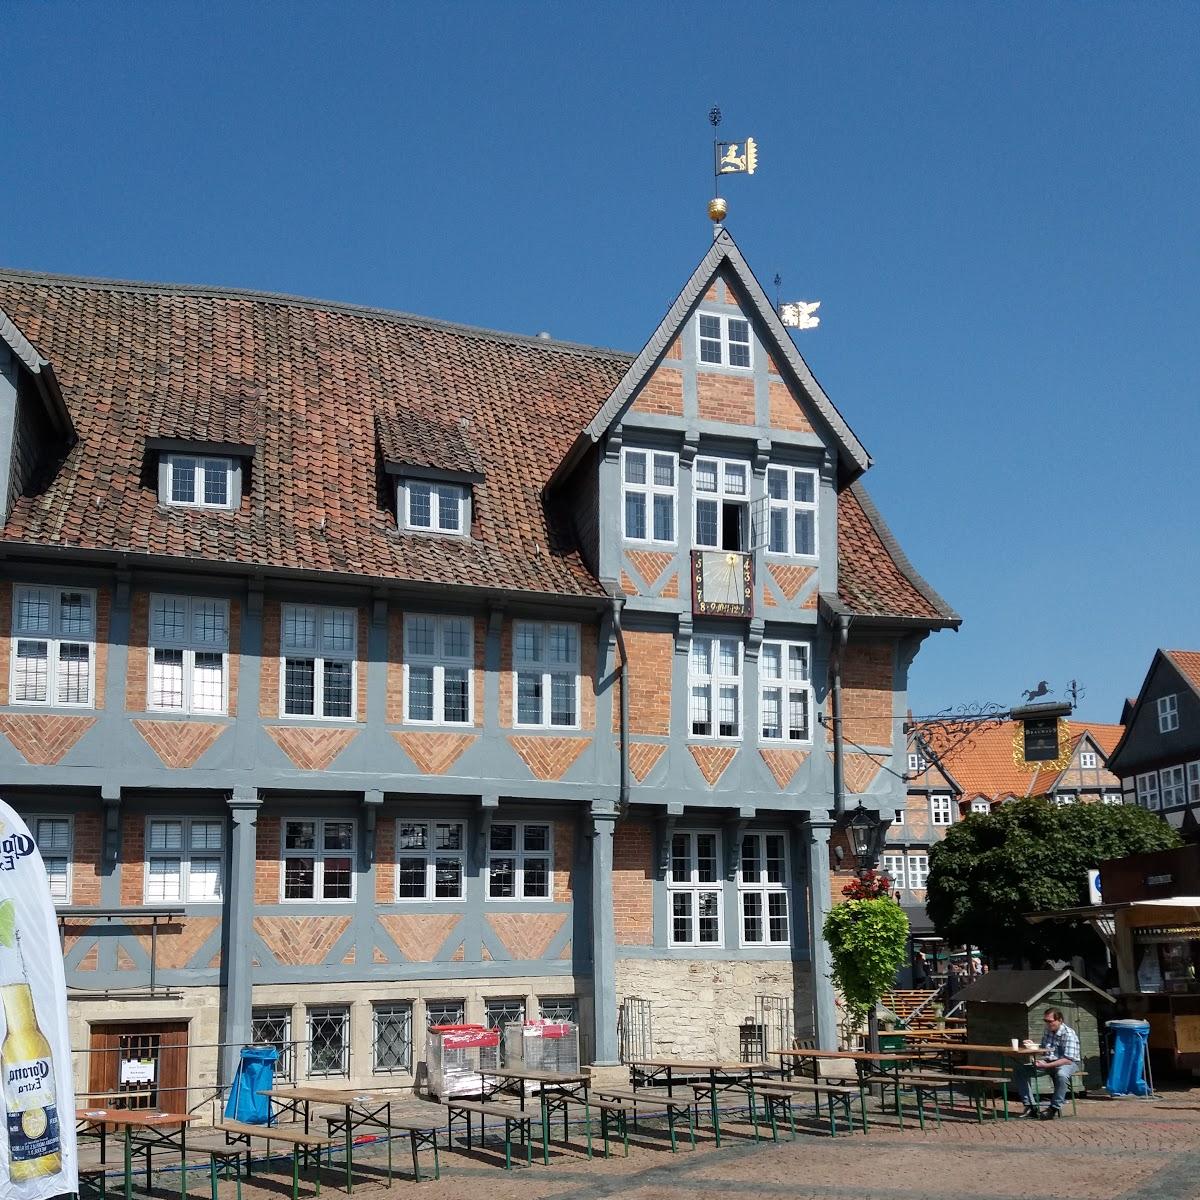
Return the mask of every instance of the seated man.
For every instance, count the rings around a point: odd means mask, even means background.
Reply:
[[[1015,1067],[1014,1078],[1025,1107],[1023,1115],[1028,1118],[1054,1119],[1058,1117],[1067,1095],[1068,1081],[1081,1064],[1081,1054],[1078,1034],[1065,1024],[1062,1011],[1051,1008],[1044,1012],[1045,1029],[1041,1042],[1042,1055],[1031,1064],[1023,1063]],[[1039,1070],[1051,1074],[1054,1082],[1053,1094],[1047,1109],[1039,1114],[1033,1095],[1032,1084]]]

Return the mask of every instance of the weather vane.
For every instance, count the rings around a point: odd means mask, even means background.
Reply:
[[[728,212],[728,205],[719,193],[719,182],[722,175],[742,173],[753,176],[757,167],[757,144],[752,136],[739,141],[728,141],[714,140],[714,195],[708,206],[708,215],[718,228]],[[713,105],[708,114],[709,123],[716,129],[721,124],[722,114],[719,106]]]

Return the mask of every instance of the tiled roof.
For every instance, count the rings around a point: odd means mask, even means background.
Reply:
[[[1018,730],[1018,722],[1007,721],[998,725],[982,728],[961,741],[931,726],[923,729],[922,734],[968,796],[982,795],[998,799],[1008,794],[1021,796],[1043,794],[1058,780],[1060,772],[1047,768],[1031,771],[1018,768],[1013,759],[1014,738]],[[1069,726],[1073,747],[1086,731],[1106,755],[1111,752],[1123,731],[1121,726],[1070,721]]]
[[[1164,653],[1175,666],[1180,673],[1191,685],[1196,691],[1200,693],[1200,652],[1183,650],[1165,650]]]
[[[460,326],[399,313],[255,292],[71,278],[0,270],[0,309],[54,369],[80,438],[46,489],[17,500],[0,540],[365,577],[573,595],[600,595],[602,589],[582,560],[564,512],[547,510],[543,489],[568,451],[626,374],[633,357],[619,352]],[[863,490],[854,484],[839,498],[841,601],[856,613],[942,622],[957,619],[913,571]],[[144,467],[149,437],[244,444],[255,449],[247,495],[237,512],[161,507]],[[377,444],[385,460],[483,476],[474,484],[472,537],[458,538],[399,532],[377,477]]]
[[[901,616],[957,625],[958,616],[914,571],[863,487],[857,483],[840,493],[838,509],[839,553],[838,599],[853,613],[869,616]]]

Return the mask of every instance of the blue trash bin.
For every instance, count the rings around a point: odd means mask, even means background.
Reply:
[[[1110,1095],[1129,1095],[1143,1097],[1151,1094],[1144,1072],[1146,1050],[1150,1026],[1147,1021],[1134,1019],[1109,1020],[1106,1024],[1113,1035],[1114,1049],[1106,1085]]]
[[[266,1125],[270,1123],[270,1098],[260,1093],[272,1089],[274,1066],[278,1058],[277,1050],[270,1047],[250,1047],[242,1049],[239,1064],[232,1083],[224,1115],[229,1119],[233,1119],[249,1124]]]

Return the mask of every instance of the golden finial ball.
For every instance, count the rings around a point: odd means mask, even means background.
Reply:
[[[726,217],[728,210],[726,200],[720,197],[715,197],[708,203],[708,214],[711,220],[715,222],[720,222]]]

